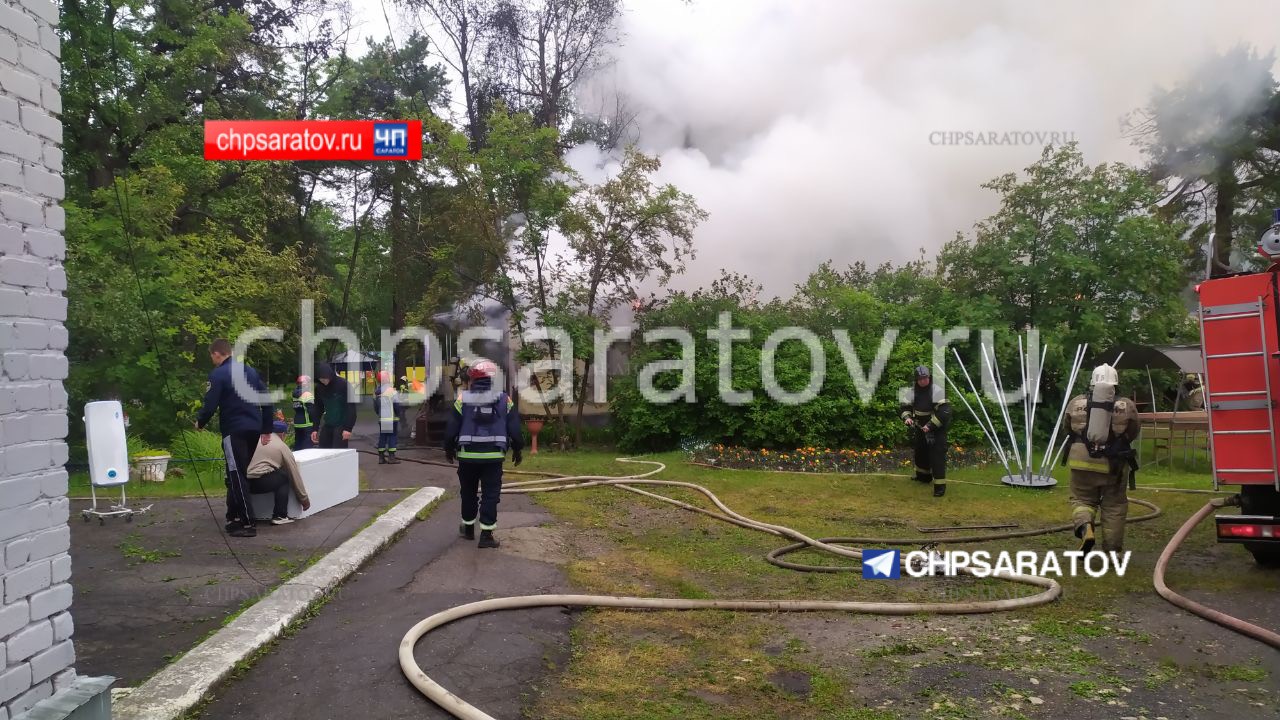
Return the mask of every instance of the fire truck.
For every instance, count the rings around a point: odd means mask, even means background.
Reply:
[[[1280,566],[1280,401],[1280,290],[1280,209],[1276,210],[1271,227],[1261,236],[1258,251],[1272,262],[1264,272],[1239,273],[1206,280],[1196,288],[1199,298],[1199,313],[1205,374],[1204,396],[1208,419],[1214,489],[1239,485],[1239,513],[1215,516],[1218,542],[1242,543],[1260,565]]]

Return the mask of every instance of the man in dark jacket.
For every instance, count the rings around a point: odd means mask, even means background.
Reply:
[[[901,416],[905,423],[911,430],[917,481],[933,484],[933,496],[944,497],[946,486],[947,433],[951,420],[951,409],[942,388],[933,382],[928,368],[922,365],[917,367],[915,373],[915,385],[910,402],[904,404]]]
[[[274,419],[271,403],[257,404],[242,397],[235,387],[236,377],[241,374],[248,386],[259,393],[267,393],[267,388],[256,371],[233,358],[231,345],[227,339],[217,339],[209,346],[209,354],[214,367],[208,378],[208,387],[196,423],[197,429],[203,429],[217,412],[225,452],[229,456],[226,471],[227,500],[226,529],[229,535],[236,537],[254,537],[256,532],[246,476],[256,443],[266,444],[270,441]]]
[[[523,439],[519,416],[510,397],[505,392],[491,393],[492,383],[498,369],[492,361],[481,359],[472,365],[469,371],[470,384],[455,402],[446,431],[444,446],[446,457],[450,463],[458,460],[458,473],[461,490],[461,535],[468,540],[475,539],[475,525],[478,519],[481,531],[478,548],[497,548],[500,543],[492,536],[497,522],[497,506],[500,500],[504,460],[507,448],[512,451],[513,464],[517,466],[522,462]]]
[[[318,420],[319,426],[317,431],[313,432],[312,439],[321,448],[347,448],[356,420],[358,402],[348,397],[350,384],[343,378],[334,372],[328,363],[319,363],[316,370],[315,415]]]

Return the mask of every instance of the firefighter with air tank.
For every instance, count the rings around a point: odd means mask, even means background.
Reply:
[[[1080,539],[1080,551],[1089,552],[1094,548],[1096,541],[1095,523],[1101,514],[1103,550],[1121,552],[1123,545],[1128,506],[1127,487],[1129,475],[1138,469],[1132,444],[1139,435],[1140,425],[1135,405],[1130,399],[1115,396],[1118,374],[1112,366],[1104,364],[1094,368],[1088,393],[1075,396],[1068,405],[1069,433],[1064,462],[1070,469],[1070,493],[1075,536]]]

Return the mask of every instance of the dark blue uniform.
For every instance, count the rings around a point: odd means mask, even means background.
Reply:
[[[456,401],[447,426],[444,446],[448,459],[458,459],[458,472],[461,489],[462,519],[464,527],[475,524],[478,518],[481,531],[491,531],[495,528],[502,481],[503,463],[507,449],[512,450],[514,460],[519,464],[523,443],[519,414],[510,398],[504,392],[487,404],[472,401],[489,391],[491,386],[488,377],[473,380],[469,390]]]
[[[230,454],[225,481],[227,486],[227,505],[226,520],[252,527],[254,520],[245,475],[253,455],[254,448],[262,434],[271,434],[274,420],[271,403],[257,404],[242,397],[236,390],[233,377],[242,370],[248,386],[259,393],[267,393],[267,388],[256,371],[232,357],[227,359],[208,375],[208,385],[203,404],[197,416],[197,427],[205,428],[216,412],[219,417],[219,424],[225,447],[230,446]]]
[[[314,395],[311,391],[299,384],[292,393],[294,413],[294,441],[292,450],[296,451],[312,447],[311,434],[315,427],[314,420],[315,416]]]

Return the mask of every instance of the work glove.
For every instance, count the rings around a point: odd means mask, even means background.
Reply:
[[[522,450],[518,449],[513,449],[512,456],[513,466],[519,466],[522,461]]]

